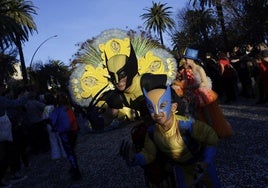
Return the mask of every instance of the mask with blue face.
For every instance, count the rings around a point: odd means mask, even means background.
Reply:
[[[169,117],[171,112],[171,107],[172,101],[171,94],[171,90],[170,86],[167,86],[164,93],[162,95],[162,92],[159,92],[159,96],[158,97],[156,92],[156,96],[153,96],[158,99],[158,101],[156,105],[149,96],[148,98],[148,96],[147,92],[143,87],[143,91],[145,98],[147,106],[148,109],[150,114],[160,114],[158,113],[163,112],[167,114],[167,117]],[[164,106],[162,105],[165,104]]]

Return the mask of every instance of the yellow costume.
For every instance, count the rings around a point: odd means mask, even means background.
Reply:
[[[113,80],[119,79],[116,73],[120,68],[125,66],[128,74],[128,86],[135,82],[132,79],[136,76],[140,76],[146,73],[157,74],[162,74],[166,75],[168,84],[174,80],[177,69],[176,61],[171,54],[146,38],[133,34],[130,36],[127,31],[116,29],[112,29],[104,31],[90,42],[86,42],[76,58],[76,63],[70,77],[69,90],[73,100],[78,106],[87,107],[93,99],[94,97],[101,98],[102,94],[108,91],[115,90]],[[126,91],[128,100],[131,100],[142,93],[140,89],[138,92],[135,88],[135,94],[131,91]]]
[[[164,131],[160,125],[156,125],[154,133],[154,143],[147,135],[145,141],[145,146],[141,153],[143,154],[145,158],[147,163],[152,162],[155,158],[157,150],[158,149],[165,153],[170,158],[179,163],[183,163],[189,160],[193,157],[191,153],[188,149],[183,140],[178,129],[179,129],[178,120],[187,120],[183,117],[179,116],[174,117],[173,125],[170,130]],[[217,146],[218,139],[217,134],[206,124],[200,121],[195,120],[193,124],[192,135],[193,139],[198,141],[205,145],[213,146]],[[150,148],[150,154],[146,154],[147,152],[147,147]],[[155,145],[157,145],[156,149]]]

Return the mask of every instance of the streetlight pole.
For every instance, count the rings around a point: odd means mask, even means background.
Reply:
[[[34,53],[31,59],[30,64],[30,71],[32,69],[32,65],[34,57],[39,49],[40,49],[41,46],[49,40],[53,38],[58,36],[59,35],[56,35],[52,36],[43,41],[37,48]]]

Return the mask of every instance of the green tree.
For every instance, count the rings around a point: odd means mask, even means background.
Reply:
[[[172,36],[171,34],[173,50],[177,51],[181,55],[185,48],[188,47],[192,47],[200,49],[202,49],[205,51],[210,51],[212,47],[213,48],[211,40],[215,34],[217,29],[217,22],[214,18],[212,9],[205,9],[201,8],[200,10],[193,10],[189,9],[179,13],[177,17],[180,24],[180,28],[177,28],[177,30],[173,31]]]
[[[26,84],[27,82],[27,75],[22,45],[26,41],[28,41],[29,35],[36,31],[37,33],[37,28],[32,16],[34,14],[36,14],[35,8],[31,1],[17,0],[1,0],[0,3],[0,40],[1,44],[0,46],[3,50],[15,44],[18,49],[21,64],[23,79]]]
[[[50,78],[52,75],[58,81],[61,86],[61,90],[64,91],[68,91],[68,87],[70,72],[69,67],[67,66],[62,62],[58,60],[49,60],[47,63],[43,64],[42,62],[36,63],[34,65],[33,69],[31,73],[31,80],[33,81],[32,85],[34,85],[41,93],[48,91],[47,84],[47,82]]]
[[[17,62],[15,57],[11,55],[7,55],[2,53],[0,55],[0,81],[1,85],[5,80],[7,82],[11,76],[15,73],[16,73],[16,71],[14,67],[14,64]]]
[[[243,30],[243,34],[241,40],[243,41],[252,42],[252,41],[257,43],[259,42],[263,42],[265,39],[265,34],[267,38],[268,30],[268,1],[266,0],[261,0],[253,1],[247,0],[249,1],[243,1],[241,2],[243,9],[241,12],[241,16],[237,17],[235,22],[234,23],[238,24],[235,26],[241,29],[239,30]]]
[[[202,7],[206,7],[206,6],[210,7],[214,6],[216,9],[217,13],[217,17],[221,27],[223,39],[225,46],[228,50],[229,46],[229,42],[228,41],[227,34],[225,24],[224,16],[223,11],[223,5],[222,0],[189,0],[190,3],[191,1],[194,7],[199,1],[200,6]]]
[[[166,3],[164,4],[152,2],[153,4],[154,5],[150,8],[145,8],[146,13],[145,13],[140,16],[144,21],[145,19],[144,24],[146,25],[145,29],[149,29],[147,30],[151,31],[151,29],[159,35],[161,44],[164,46],[163,37],[163,32],[173,29],[175,25],[175,23],[173,19],[171,17],[172,12],[169,10],[173,7],[168,7]]]

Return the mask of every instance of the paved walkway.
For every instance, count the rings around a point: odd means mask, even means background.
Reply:
[[[85,188],[92,187],[110,188],[127,187],[145,187],[143,177],[143,173],[140,167],[128,168],[125,163],[118,154],[119,145],[122,139],[129,138],[131,125],[129,125],[123,128],[103,133],[86,133],[85,128],[80,134],[77,147],[78,159],[83,176],[83,180],[76,182],[72,182],[68,173],[69,165],[68,161],[65,159],[54,161],[50,159],[49,152],[32,157],[31,162],[31,168],[23,170],[28,175],[28,179],[13,186],[19,188],[42,188],[81,187]],[[218,153],[216,159],[216,163],[221,181],[224,188],[246,187],[263,188],[268,187],[268,153],[267,146],[268,124],[268,105],[255,106],[252,100],[242,99],[233,104],[221,106],[226,117],[233,127],[236,134],[231,138],[220,142]]]

